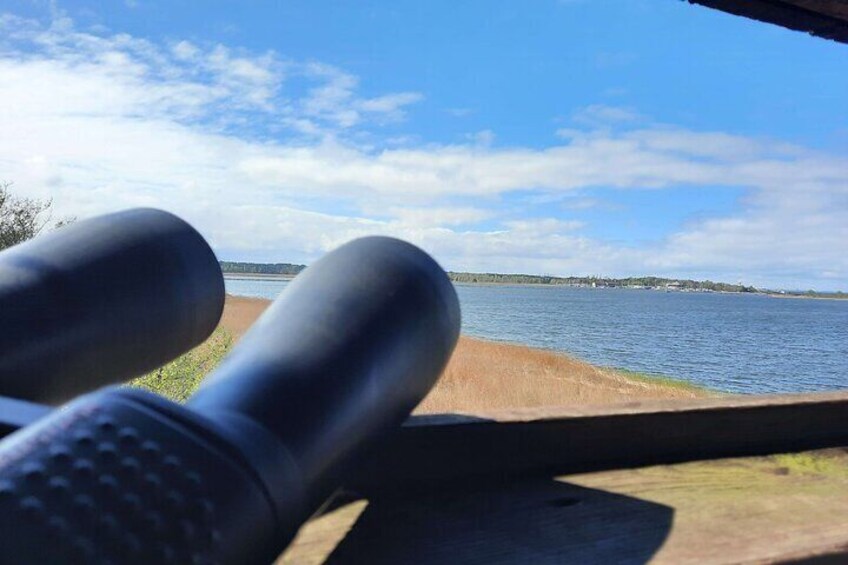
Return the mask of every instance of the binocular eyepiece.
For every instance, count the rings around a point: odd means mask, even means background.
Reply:
[[[31,401],[59,403],[105,384],[121,382],[152,370],[205,340],[218,324],[224,304],[224,284],[215,255],[201,236],[190,225],[173,215],[153,209],[136,209],[81,221],[0,252],[0,394]]]
[[[111,387],[87,394],[0,442],[0,556],[15,556],[16,563],[65,561],[269,563],[284,549],[302,523],[339,487],[372,445],[401,424],[439,377],[459,337],[460,316],[457,295],[443,270],[426,253],[400,240],[369,236],[336,249],[299,274],[184,406],[127,387]],[[211,251],[196,232],[171,214],[141,209],[91,220],[0,254],[0,392],[36,400],[62,400],[82,390],[144,372],[203,340],[217,326],[224,295],[221,273]],[[25,333],[7,332],[7,306],[14,321],[24,324]],[[38,317],[38,322],[27,322],[27,310]]]

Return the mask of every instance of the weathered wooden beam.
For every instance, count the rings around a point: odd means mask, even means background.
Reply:
[[[848,0],[687,0],[691,3],[698,4],[729,13],[781,26],[789,29],[806,32],[816,36],[834,40],[848,44]]]
[[[614,406],[532,409],[493,413],[480,416],[425,416],[413,418],[365,462],[356,478],[350,482],[349,488],[365,495],[440,483],[461,482],[469,479],[498,482],[508,480],[690,461],[806,450],[848,445],[848,392],[822,394],[739,397],[685,401],[640,402]]]
[[[581,474],[489,485],[469,481],[459,489],[436,488],[395,497],[381,497],[340,506],[306,525],[279,564],[327,563],[332,565],[397,563],[414,564],[470,563],[482,565],[616,563],[692,564],[709,563],[846,563],[848,556],[848,455],[841,448],[775,457],[737,458]]]

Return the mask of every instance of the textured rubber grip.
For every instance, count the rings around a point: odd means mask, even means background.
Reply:
[[[44,563],[71,561],[131,563],[270,563],[287,544],[298,528],[350,474],[376,443],[399,426],[430,389],[446,365],[460,332],[460,314],[457,296],[446,274],[432,258],[410,244],[386,237],[358,239],[328,254],[305,271],[269,309],[185,407],[125,389],[100,392],[75,402],[40,423],[0,442],[0,559]]]
[[[176,406],[163,408],[161,399],[145,403],[138,393],[105,392],[83,398],[37,424],[5,439],[0,450],[0,559],[4,563],[268,563],[283,542],[278,536],[288,534],[282,531],[267,491],[239,454],[206,427],[194,425],[196,417]]]

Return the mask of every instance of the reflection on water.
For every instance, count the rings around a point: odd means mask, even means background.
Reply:
[[[848,388],[848,301],[769,298],[761,295],[664,292],[641,290],[524,286],[458,285],[464,333],[489,339],[507,341],[566,352],[593,363],[677,377],[723,391],[749,393],[822,391]],[[227,293],[274,299],[288,282],[276,280],[227,279]]]

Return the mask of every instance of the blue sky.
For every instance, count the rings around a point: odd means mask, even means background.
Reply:
[[[214,2],[36,2],[5,2],[0,36],[0,177],[28,196],[53,197],[60,212],[85,216],[137,205],[164,207],[192,220],[224,259],[307,262],[348,239],[373,232],[399,236],[421,245],[450,269],[562,274],[661,275],[728,280],[784,288],[848,289],[848,47],[673,0],[489,2]]]

